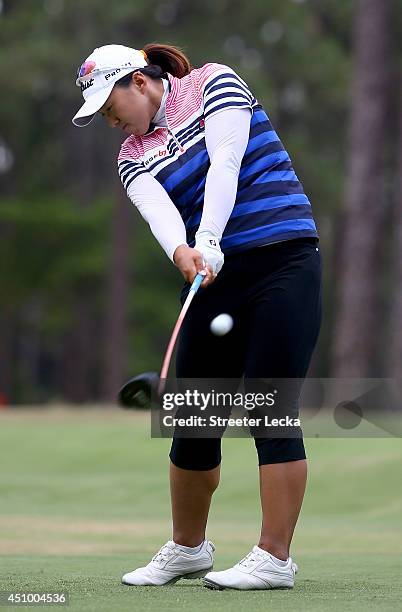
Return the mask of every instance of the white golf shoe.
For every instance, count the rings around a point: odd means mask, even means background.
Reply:
[[[294,577],[298,570],[297,566],[289,556],[285,565],[282,566],[275,562],[270,554],[256,545],[251,552],[232,568],[222,571],[209,572],[205,577],[203,583],[207,588],[220,590],[226,588],[242,590],[257,589],[289,588],[293,588],[294,584]]]
[[[126,585],[135,586],[143,586],[147,585],[160,586],[172,584],[182,578],[187,579],[199,578],[205,576],[213,567],[213,553],[215,548],[212,542],[208,540],[204,540],[199,551],[195,553],[188,553],[184,551],[174,542],[170,540],[164,545],[152,559],[149,564],[126,574],[122,577],[122,583]]]

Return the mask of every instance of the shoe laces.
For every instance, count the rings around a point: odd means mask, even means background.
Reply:
[[[175,546],[173,542],[172,541],[168,541],[165,545],[162,546],[160,550],[156,553],[152,559],[152,562],[160,563],[168,560],[172,557]]]
[[[243,558],[238,564],[247,567],[255,563],[261,559],[262,559],[264,555],[257,550],[253,549],[250,553]]]

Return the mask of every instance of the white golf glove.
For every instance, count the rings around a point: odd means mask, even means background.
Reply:
[[[204,261],[210,265],[214,275],[218,274],[224,263],[224,255],[221,250],[219,244],[219,239],[209,231],[201,231],[195,235],[196,240],[194,248],[202,254]]]

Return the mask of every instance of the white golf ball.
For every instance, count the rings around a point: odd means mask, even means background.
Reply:
[[[233,325],[233,318],[228,314],[224,313],[219,315],[212,320],[210,324],[210,329],[213,334],[217,336],[222,336],[228,333],[232,329]]]

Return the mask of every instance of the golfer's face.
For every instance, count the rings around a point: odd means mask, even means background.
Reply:
[[[148,131],[151,120],[156,112],[154,105],[150,99],[147,79],[142,76],[132,80],[130,87],[123,87],[115,86],[106,102],[100,110],[100,112],[107,122],[110,127],[118,127],[128,134],[143,135]]]

